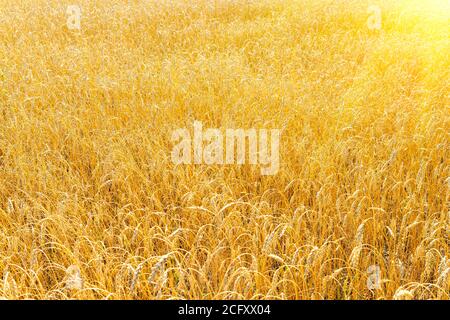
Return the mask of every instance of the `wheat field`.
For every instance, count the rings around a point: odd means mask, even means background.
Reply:
[[[14,299],[450,299],[450,169],[450,56],[449,1],[213,0],[104,1],[0,0],[0,298]],[[262,176],[256,165],[174,165],[171,160],[171,133],[178,128],[191,128],[194,120],[214,128],[281,128],[280,167],[276,175]],[[378,31],[367,27],[369,5],[381,8],[382,24]],[[68,28],[67,6],[78,5],[81,9],[80,29]]]

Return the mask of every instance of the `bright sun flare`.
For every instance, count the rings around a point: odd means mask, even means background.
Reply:
[[[415,10],[419,10],[425,14],[437,15],[437,17],[450,17],[450,0],[404,0],[404,6],[411,9]]]

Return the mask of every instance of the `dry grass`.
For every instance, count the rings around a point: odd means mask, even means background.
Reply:
[[[297,0],[77,1],[83,12],[80,32],[66,27],[66,8],[70,1],[0,0],[0,296],[7,298],[152,299],[156,298],[247,299],[450,299],[449,158],[449,17],[430,5],[430,14],[406,2],[377,1],[383,11],[383,30],[374,33],[366,27],[368,1]],[[282,128],[280,173],[264,177],[256,167],[246,166],[173,165],[170,159],[172,129],[191,126],[195,119],[210,127]],[[368,268],[373,265],[380,267],[381,284],[378,289],[368,289]]]

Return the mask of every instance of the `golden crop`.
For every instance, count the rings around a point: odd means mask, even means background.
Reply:
[[[448,1],[376,1],[382,12],[382,29],[370,30],[367,25],[371,1],[293,0],[164,0],[141,1],[106,0],[0,0],[0,296],[9,299],[171,299],[450,299],[449,128],[450,38]],[[170,159],[172,130],[192,126],[195,120],[214,128],[281,128],[280,169],[275,176],[262,176],[258,167],[247,165],[174,165]],[[66,6],[75,4],[82,8],[81,29],[68,29]]]

